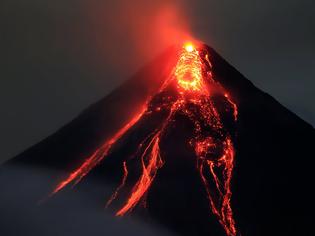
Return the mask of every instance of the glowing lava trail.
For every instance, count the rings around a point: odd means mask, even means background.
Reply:
[[[143,110],[118,131],[115,135],[102,146],[77,169],[73,172],[54,189],[53,195],[71,183],[76,184],[85,176],[109,154],[114,144],[133,126],[149,113],[163,111],[167,113],[161,124],[152,131],[140,144],[136,153],[141,162],[141,174],[131,191],[130,195],[120,209],[116,212],[116,216],[122,216],[131,211],[144,199],[159,169],[163,167],[164,161],[160,152],[160,142],[169,127],[171,122],[175,120],[175,114],[183,114],[193,125],[193,134],[189,141],[195,151],[197,167],[202,181],[205,187],[211,211],[217,218],[228,236],[236,236],[237,232],[230,201],[232,196],[231,187],[231,181],[234,164],[234,148],[231,135],[224,126],[214,98],[219,94],[233,115],[233,123],[237,120],[238,111],[236,105],[219,83],[213,79],[211,63],[206,50],[198,50],[192,43],[186,43],[180,50],[178,61],[170,77],[164,83],[158,93],[153,96],[145,105]],[[107,203],[107,206],[119,196],[119,191],[123,188],[128,177],[128,161],[123,161],[123,168],[124,172],[122,182]],[[163,97],[162,101],[157,105],[152,101],[157,97]],[[170,95],[163,95],[170,91],[174,92]]]

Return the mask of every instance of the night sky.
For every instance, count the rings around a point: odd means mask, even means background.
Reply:
[[[258,1],[252,0],[234,1],[222,0],[178,1],[170,7],[168,1],[131,1],[132,5],[126,1],[69,0],[65,1],[33,0],[2,0],[0,4],[0,23],[1,27],[0,42],[1,113],[0,124],[0,162],[5,161],[51,134],[70,121],[89,105],[107,94],[170,44],[175,42],[175,36],[170,39],[161,38],[156,36],[158,32],[153,23],[157,19],[162,20],[161,26],[170,23],[172,29],[190,28],[190,34],[216,49],[219,53],[258,87],[273,96],[281,103],[314,126],[315,122],[315,13],[315,2],[310,0],[272,0]]]

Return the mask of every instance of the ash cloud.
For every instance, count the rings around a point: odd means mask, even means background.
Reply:
[[[143,0],[133,1],[123,0],[121,1],[108,1],[101,3],[98,1],[90,1],[84,3],[85,12],[88,26],[85,28],[88,30],[87,37],[92,46],[86,49],[92,51],[93,55],[98,58],[92,61],[97,61],[101,63],[106,63],[115,69],[120,70],[123,68],[129,70],[133,70],[156,56],[168,47],[182,42],[191,38],[190,33],[190,18],[184,8],[184,4],[179,1],[147,1]]]

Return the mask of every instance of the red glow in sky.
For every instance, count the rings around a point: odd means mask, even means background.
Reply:
[[[88,32],[87,36],[91,50],[95,50],[93,53],[97,58],[94,63],[99,63],[101,68],[105,63],[118,70],[122,68],[129,69],[137,68],[142,64],[160,53],[168,47],[190,39],[190,21],[183,4],[178,1],[147,1],[143,0],[137,1],[119,0],[121,1],[99,4],[95,4],[87,2]]]

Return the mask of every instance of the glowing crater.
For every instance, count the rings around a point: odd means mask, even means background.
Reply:
[[[183,49],[180,56],[176,66],[175,73],[175,74],[179,88],[180,88],[185,91],[200,91],[204,90],[204,84],[202,74],[202,61],[200,57],[198,52],[195,47],[192,43],[186,43],[188,44],[184,44]]]

